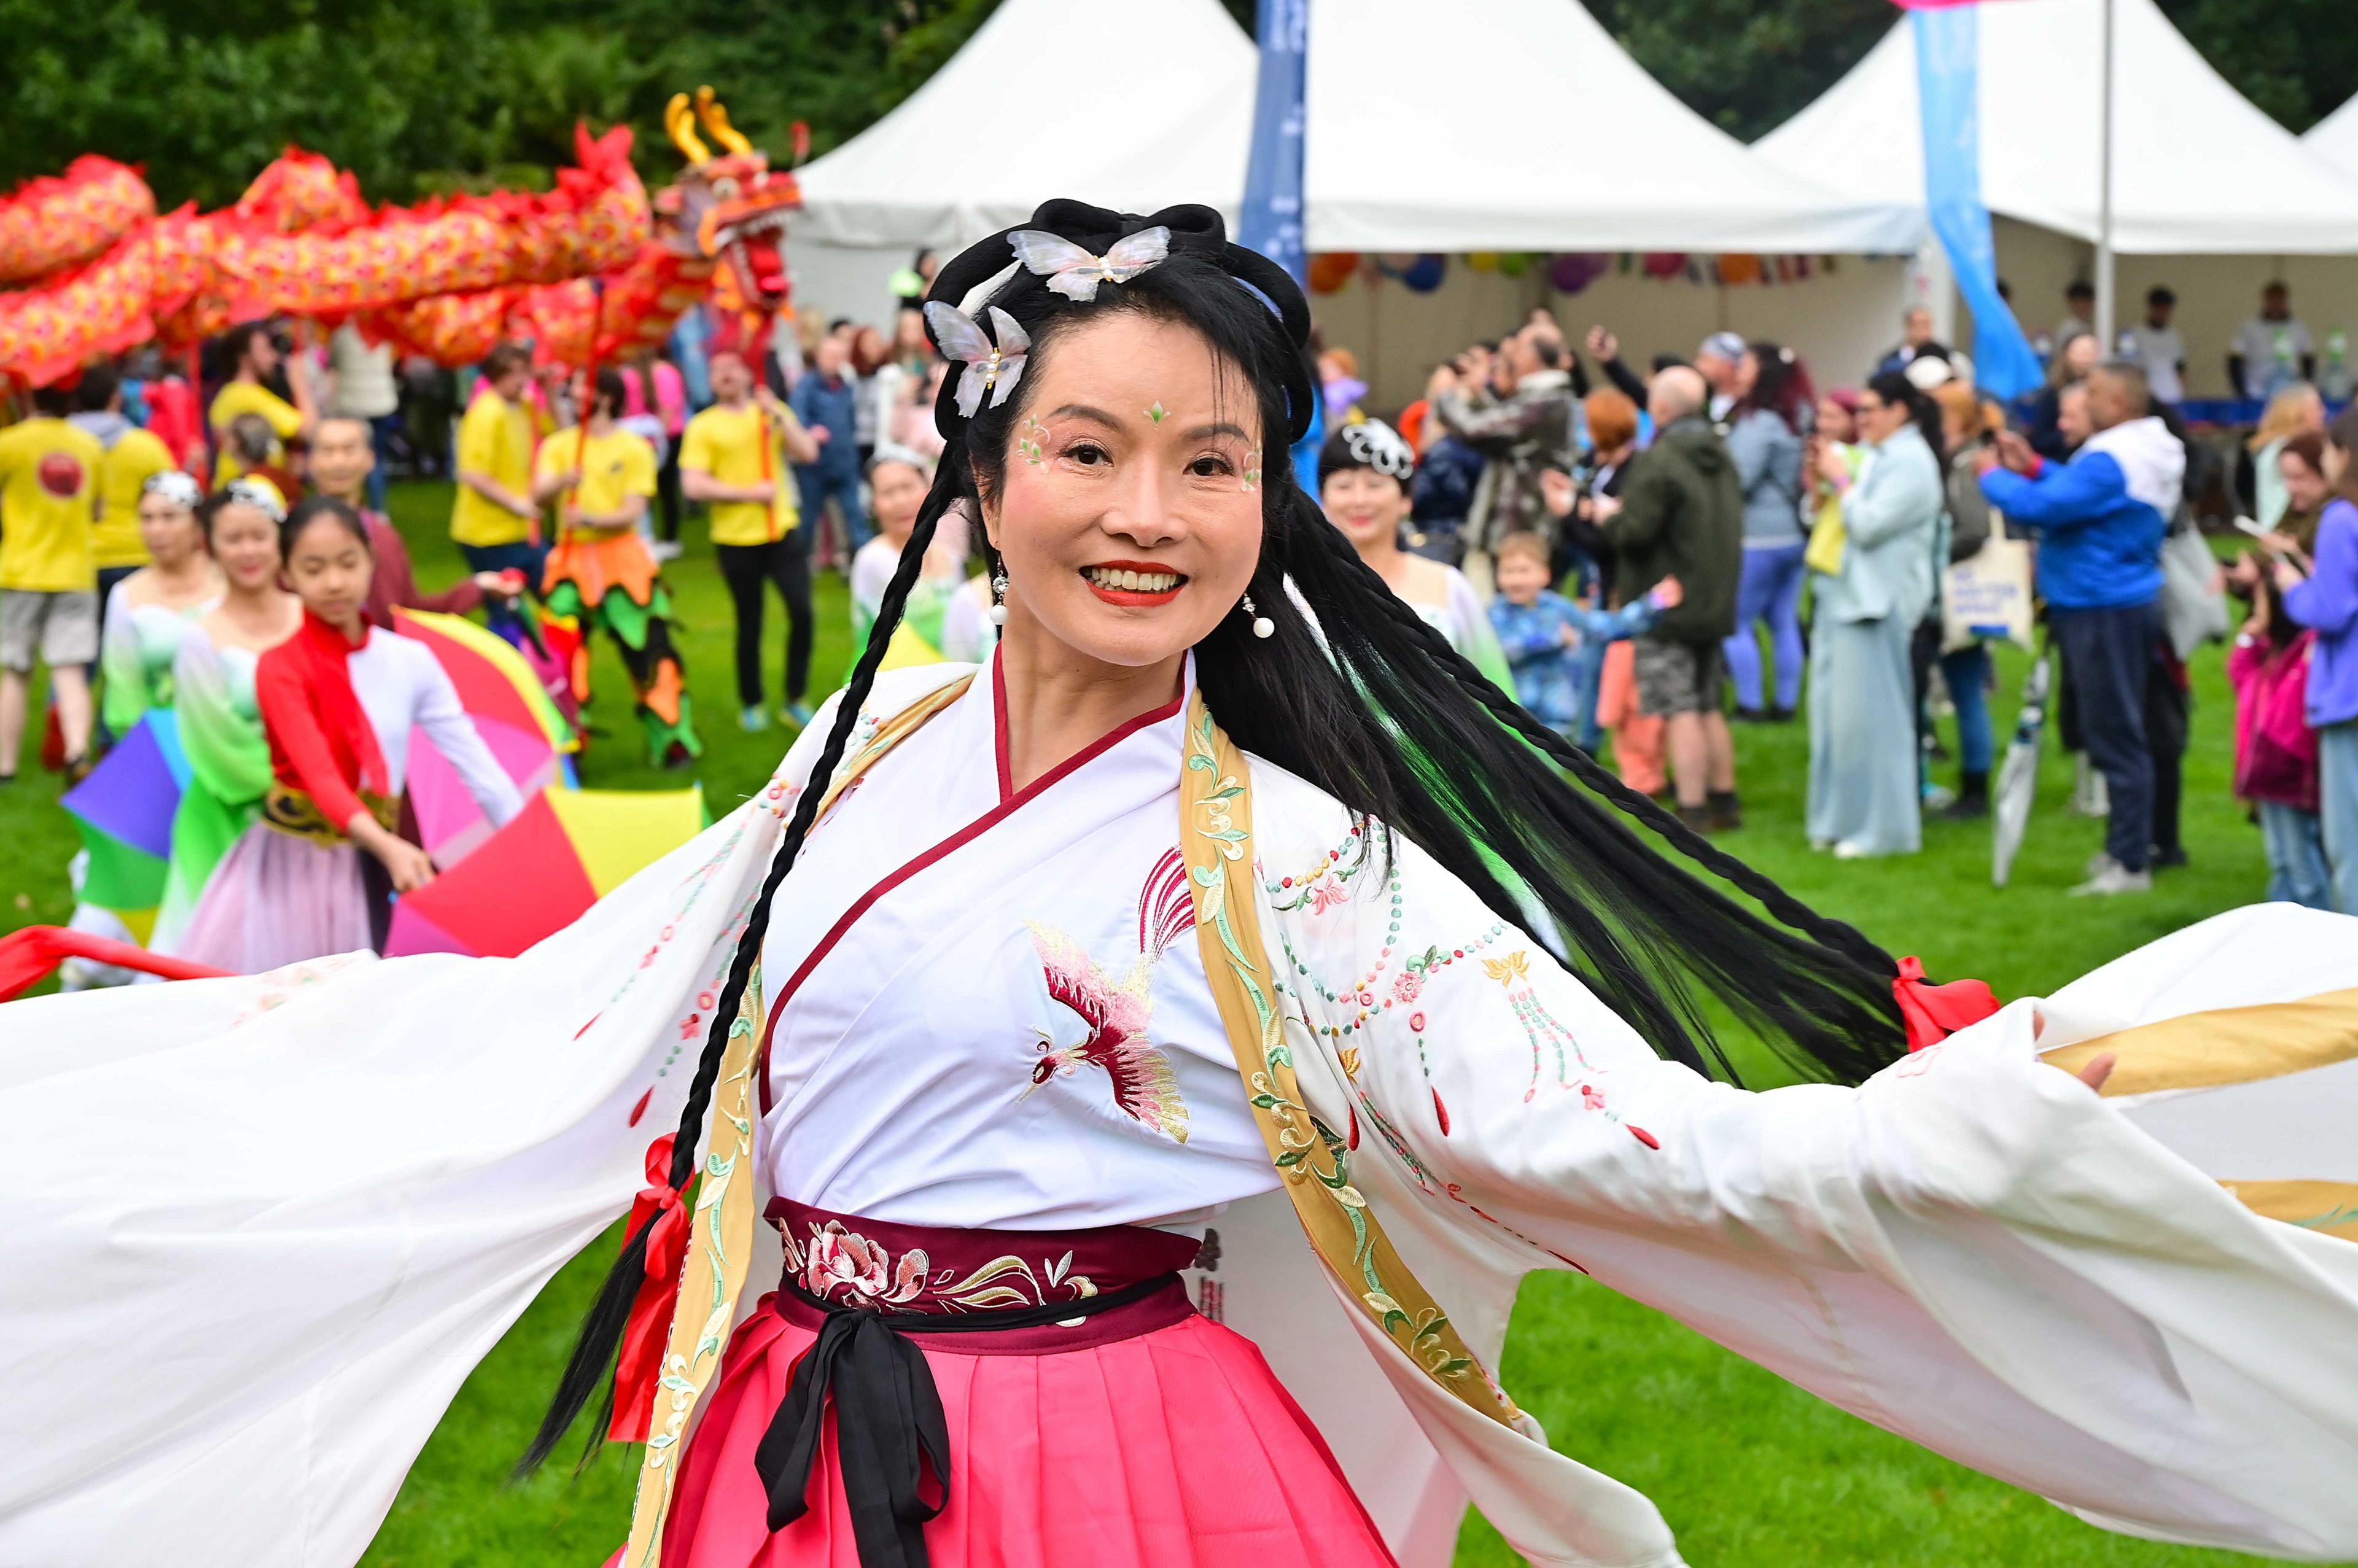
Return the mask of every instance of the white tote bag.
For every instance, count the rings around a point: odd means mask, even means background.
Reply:
[[[1953,651],[1979,640],[2006,639],[2027,650],[2032,646],[2032,550],[2028,543],[2006,538],[1994,512],[1992,535],[1974,556],[1946,567],[1942,588],[1942,651]]]

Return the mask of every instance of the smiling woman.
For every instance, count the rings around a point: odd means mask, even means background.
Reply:
[[[0,1560],[82,1561],[60,1545],[105,1534],[116,1562],[185,1560],[174,1530],[208,1502],[201,1563],[351,1559],[466,1369],[536,1288],[637,1190],[632,1222],[525,1463],[543,1460],[614,1370],[603,1434],[643,1444],[624,1568],[1096,1568],[1109,1562],[1428,1567],[1445,1559],[1467,1498],[1533,1562],[1674,1564],[1671,1531],[1643,1496],[1557,1453],[1493,1375],[1520,1276],[1568,1267],[1651,1303],[1844,1407],[2135,1533],[2330,1557],[2357,1551],[2358,1252],[2307,1223],[2339,1201],[2333,1168],[2288,1170],[2295,1147],[2344,1147],[2358,946],[2339,916],[2258,914],[2125,959],[2046,1009],[1940,991],[1628,794],[1487,681],[1369,567],[1272,454],[1301,438],[1314,406],[1301,291],[1198,207],[1139,218],[1058,201],[941,268],[925,315],[960,365],[936,406],[946,447],[850,683],[753,801],[518,960],[420,959],[28,1004],[0,1058],[0,1193],[29,1268],[0,1271],[0,1375],[27,1407],[74,1412],[0,1475]],[[2093,1093],[2115,1056],[2140,1093],[2302,1075],[2270,1128],[2324,1110],[2340,1141],[2277,1135],[2214,1182]],[[955,507],[980,524],[1005,634],[984,666],[882,667],[936,530]],[[1823,1081],[1753,1095],[1715,1081],[1705,1000],[1736,1013]],[[780,1242],[775,1292],[740,1313],[764,1217]],[[1761,914],[1646,846],[1623,814],[1733,884]],[[96,1102],[145,1157],[111,1162],[86,1129]]]

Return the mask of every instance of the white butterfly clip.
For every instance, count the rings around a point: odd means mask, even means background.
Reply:
[[[955,401],[961,417],[972,418],[989,391],[992,407],[1001,406],[1020,381],[1031,345],[1028,336],[1012,317],[996,305],[987,310],[998,341],[995,346],[970,317],[943,301],[929,301],[925,308],[925,316],[946,356],[966,362]]]
[[[1044,231],[1014,231],[1007,236],[1017,258],[1032,272],[1047,278],[1047,288],[1075,301],[1092,301],[1101,282],[1123,283],[1168,258],[1170,229],[1159,225],[1122,238],[1100,257],[1080,246]]]

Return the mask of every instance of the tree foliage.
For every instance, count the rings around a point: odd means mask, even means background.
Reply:
[[[356,171],[372,199],[406,200],[436,189],[535,182],[569,157],[574,120],[634,124],[643,172],[659,181],[677,168],[659,119],[672,92],[712,83],[742,129],[783,159],[793,121],[806,121],[817,152],[854,135],[922,83],[991,13],[998,0],[0,0],[0,181],[56,170],[76,154],[93,150],[144,166],[161,202],[225,203],[287,143],[302,144]],[[1859,59],[1898,16],[1887,0],[1591,0],[1596,17],[1684,102],[1740,137],[1762,135],[1809,102]],[[2350,0],[2162,0],[2165,10],[2234,84],[2292,129],[2302,130],[2358,88],[2358,29],[2345,25]],[[1249,27],[1253,0],[1222,0]]]

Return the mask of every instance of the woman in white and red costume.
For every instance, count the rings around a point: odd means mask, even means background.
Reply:
[[[1197,207],[1137,219],[1059,201],[942,268],[927,317],[958,367],[936,410],[947,449],[853,681],[755,799],[520,960],[399,959],[16,1005],[0,1065],[13,1265],[0,1283],[0,1368],[18,1408],[58,1414],[0,1475],[0,1560],[343,1563],[359,1552],[460,1379],[548,1276],[640,1190],[625,1243],[531,1457],[546,1454],[620,1360],[610,1433],[646,1441],[624,1564],[699,1568],[1444,1563],[1468,1497],[1531,1561],[1640,1568],[1680,1561],[1650,1502],[1550,1445],[1492,1377],[1519,1277],[1578,1267],[1877,1422],[2129,1532],[2315,1558],[2358,1552],[2358,1248],[2331,1232],[2358,1095],[2358,930],[2345,918],[2275,907],[2206,922],[2035,1002],[1940,987],[1680,829],[1492,688],[1361,564],[1282,461],[1312,406],[1301,293]],[[1003,607],[1002,638],[983,668],[877,669],[936,524],[972,507]],[[1699,1019],[1705,990],[1822,1082],[1752,1095],[1732,1086]],[[1648,846],[1617,810],[1751,899],[1758,914]]]

